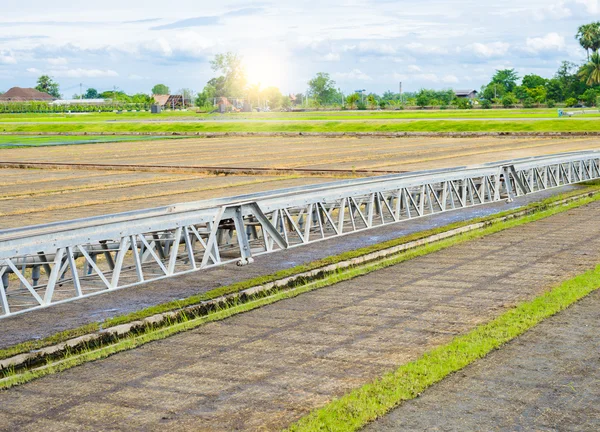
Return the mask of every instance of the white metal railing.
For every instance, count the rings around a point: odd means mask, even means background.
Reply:
[[[50,224],[0,231],[0,318],[233,262],[243,265],[253,262],[254,257],[411,219],[494,202],[553,188],[600,178],[600,152],[587,151],[499,162],[472,167],[445,169],[344,181],[162,207]]]

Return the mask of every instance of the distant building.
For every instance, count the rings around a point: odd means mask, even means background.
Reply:
[[[32,88],[25,88],[13,87],[5,93],[0,96],[0,102],[21,102],[38,101],[51,102],[57,99],[51,95],[37,90]]]
[[[170,109],[182,108],[184,105],[184,100],[182,95],[153,95],[153,98],[156,104],[163,108],[172,108]],[[190,101],[185,101],[185,104],[188,105],[192,102]]]
[[[455,94],[457,98],[461,98],[476,99],[478,94],[479,93],[475,90],[457,90],[456,89]]]

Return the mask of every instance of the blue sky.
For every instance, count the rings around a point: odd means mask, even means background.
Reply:
[[[0,22],[0,91],[15,86],[33,86],[40,73],[50,74],[59,82],[66,97],[78,92],[80,85],[105,90],[117,87],[128,92],[149,92],[154,83],[163,82],[175,90],[184,87],[199,91],[212,76],[209,61],[217,52],[236,51],[243,55],[248,65],[251,81],[278,86],[284,93],[305,91],[308,79],[319,71],[329,72],[344,92],[360,89],[377,92],[398,88],[401,80],[406,91],[428,88],[480,88],[497,68],[514,67],[522,74],[531,72],[551,77],[563,59],[580,63],[586,56],[573,37],[580,24],[600,19],[600,0],[497,0],[493,2],[470,0],[421,1],[389,0],[306,1],[286,0],[251,2],[239,1],[175,0],[171,2],[151,0],[111,0],[81,2],[75,6],[73,1],[4,0]]]

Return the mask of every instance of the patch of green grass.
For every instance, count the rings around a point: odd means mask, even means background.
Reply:
[[[164,139],[177,139],[183,137],[164,137],[140,136],[70,136],[66,135],[60,136],[10,135],[0,135],[0,149],[36,147],[57,146],[86,144],[137,141]]]
[[[290,427],[289,432],[341,431],[345,432],[358,430],[370,422],[382,416],[405,401],[413,399],[429,387],[483,357],[524,333],[542,321],[556,314],[600,288],[600,265],[594,269],[565,282],[552,290],[530,301],[522,303],[487,324],[478,327],[469,333],[457,337],[447,344],[431,350],[415,361],[408,363],[368,384],[353,391],[313,412]]]
[[[560,206],[549,208],[524,217],[511,219],[493,224],[479,230],[465,233],[399,253],[393,256],[335,272],[325,275],[320,279],[312,281],[301,281],[298,285],[287,288],[274,289],[269,292],[259,294],[251,298],[234,301],[230,306],[225,304],[223,308],[211,311],[206,315],[192,316],[182,313],[164,326],[159,328],[152,326],[142,329],[140,333],[126,335],[123,339],[104,345],[100,343],[99,347],[86,348],[78,352],[67,352],[64,358],[53,362],[46,367],[23,371],[4,370],[5,378],[0,381],[0,388],[7,388],[90,361],[101,359],[121,351],[129,350],[149,342],[165,338],[178,333],[192,329],[211,321],[221,320],[236,314],[245,312],[292,297],[357,277],[462,243],[545,218],[600,199],[600,195],[595,195]]]
[[[103,323],[94,323],[64,332],[42,339],[29,341],[6,348],[0,350],[0,360],[19,354],[39,349],[102,329],[143,319],[161,313],[177,310],[202,303],[219,297],[236,293],[249,288],[262,285],[313,270],[417,240],[479,222],[490,222],[496,219],[509,216],[524,210],[535,213],[546,209],[555,202],[575,196],[587,193],[597,193],[600,186],[600,182],[589,182],[584,189],[578,189],[518,208],[475,219],[457,222],[440,227],[415,233],[385,242],[369,246],[322,259],[266,275],[224,286],[180,300],[176,300],[153,306],[131,313],[106,319]]]
[[[296,112],[263,112],[218,114],[198,113],[191,111],[165,111],[160,114],[152,114],[147,112],[117,113],[56,114],[50,113],[0,114],[0,123],[9,122],[82,122],[147,121],[162,121],[187,119],[194,120],[276,120],[302,121],[311,120],[358,120],[381,119],[452,119],[527,118],[558,118],[558,109],[524,109],[464,110],[450,109],[448,110],[395,110],[373,111],[318,111]],[[581,115],[587,117],[598,117],[598,113]]]
[[[15,133],[41,133],[45,132],[62,133],[75,133],[79,132],[96,133],[199,133],[230,132],[240,133],[263,132],[319,133],[332,132],[342,133],[367,132],[386,132],[390,133],[401,132],[596,132],[600,131],[600,122],[594,119],[586,120],[559,119],[549,120],[511,120],[501,121],[492,119],[483,121],[479,120],[413,120],[402,122],[375,119],[359,120],[338,120],[327,121],[305,121],[301,122],[279,121],[256,121],[252,122],[234,121],[177,122],[173,123],[157,122],[140,123],[130,122],[96,123],[78,122],[74,123],[4,124],[0,126],[0,131]]]

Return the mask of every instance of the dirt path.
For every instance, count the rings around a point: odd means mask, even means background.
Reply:
[[[406,430],[417,431],[513,430],[560,431],[600,431],[600,337],[600,292],[596,292],[571,308],[548,320],[512,343],[427,391],[418,399],[405,404],[388,415],[366,428],[367,432],[381,432]]]
[[[281,302],[89,364],[0,393],[0,424],[4,430],[278,430],[309,411],[440,344],[498,315],[516,303],[531,298],[559,282],[595,266],[600,260],[600,203],[596,203],[406,262],[372,274]]]

